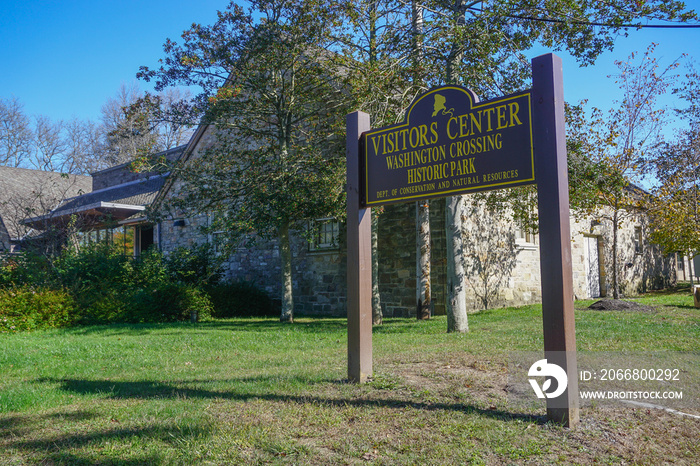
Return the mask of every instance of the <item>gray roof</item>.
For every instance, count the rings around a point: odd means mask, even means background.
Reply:
[[[90,192],[65,200],[49,214],[29,219],[28,223],[38,228],[46,228],[42,226],[48,223],[64,222],[70,216],[74,214],[80,214],[84,223],[93,226],[102,223],[106,220],[122,220],[129,217],[138,212],[142,212],[153,201],[165,182],[166,175],[158,175]]]
[[[70,199],[68,199],[55,209],[53,213],[57,215],[61,215],[65,213],[79,211],[90,205],[94,205],[98,203],[108,203],[139,206],[146,206],[151,203],[162,186],[165,180],[165,176],[155,176],[147,179],[139,180],[95,191]]]
[[[19,227],[19,219],[13,218],[19,215],[20,209],[26,210],[29,214],[28,216],[45,214],[65,199],[87,192],[91,192],[92,186],[91,176],[69,175],[53,172],[10,167],[0,166],[0,215],[11,239],[20,238],[24,233],[24,228]]]

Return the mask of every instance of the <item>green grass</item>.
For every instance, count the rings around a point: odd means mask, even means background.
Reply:
[[[691,464],[700,462],[700,420],[653,409],[583,410],[580,428],[566,429],[544,422],[544,408],[525,413],[509,407],[503,389],[509,351],[543,351],[541,306],[488,310],[470,317],[469,334],[447,334],[444,316],[426,322],[407,319],[388,319],[373,331],[375,378],[365,386],[345,383],[347,372],[347,339],[345,319],[299,319],[291,326],[271,320],[236,319],[197,324],[102,326],[0,335],[0,464],[490,464],[649,463],[669,461]],[[646,295],[637,301],[655,307],[653,312],[585,311],[588,302],[576,303],[577,348],[589,351],[698,351],[700,347],[700,314],[686,290]]]

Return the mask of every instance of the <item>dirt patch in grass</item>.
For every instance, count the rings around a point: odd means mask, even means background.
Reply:
[[[541,453],[525,458],[518,458],[508,454],[485,455],[486,463],[498,464],[504,461],[515,464],[597,464],[601,463],[638,464],[697,464],[700,459],[700,446],[697,441],[700,436],[700,411],[694,409],[689,417],[659,409],[622,406],[618,408],[581,407],[581,421],[575,428],[569,429],[547,422],[544,410],[523,413],[509,411],[507,404],[507,365],[501,360],[492,361],[470,355],[460,355],[448,363],[438,361],[383,364],[381,369],[391,375],[383,376],[392,381],[394,395],[401,392],[411,399],[419,398],[424,401],[422,409],[456,409],[518,425],[519,421],[525,424],[521,440],[528,438],[536,444],[548,445]],[[485,443],[483,452],[491,451],[493,447]],[[381,396],[379,390],[373,396]]]
[[[630,311],[635,312],[652,312],[655,310],[653,307],[640,304],[635,302],[616,299],[602,299],[590,305],[587,309],[598,310]]]

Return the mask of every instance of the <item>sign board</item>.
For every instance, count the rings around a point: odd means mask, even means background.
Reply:
[[[510,187],[535,183],[533,140],[530,92],[520,93],[481,102],[471,90],[455,86],[446,86],[433,89],[417,98],[407,110],[405,122],[366,132],[363,137],[361,203],[366,207]]]

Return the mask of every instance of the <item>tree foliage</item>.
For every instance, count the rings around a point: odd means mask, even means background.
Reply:
[[[231,245],[253,233],[262,238],[279,238],[283,268],[283,293],[282,320],[291,321],[293,316],[290,229],[303,228],[310,219],[331,216],[342,217],[344,166],[342,129],[343,117],[348,111],[347,84],[332,52],[337,40],[330,34],[335,18],[331,8],[310,2],[279,1],[252,1],[248,10],[235,3],[219,14],[218,21],[212,26],[195,25],[184,33],[182,46],[168,40],[165,46],[164,66],[157,71],[142,67],[140,76],[147,80],[155,79],[157,90],[173,84],[198,85],[202,91],[194,100],[193,111],[215,129],[215,143],[201,153],[196,163],[189,164],[178,173],[183,184],[172,204],[178,208],[198,211],[205,209],[214,213],[214,228],[227,231]]]
[[[680,87],[673,91],[686,102],[686,106],[676,110],[687,125],[677,133],[675,140],[662,145],[652,160],[651,171],[658,183],[654,190],[654,196],[651,210],[655,227],[652,238],[668,252],[677,252],[690,257],[697,255],[700,250],[700,80],[700,73],[691,63]]]
[[[123,84],[116,95],[108,100],[102,107],[102,133],[103,141],[101,153],[102,164],[108,166],[118,165],[136,160],[141,162],[149,159],[151,155],[185,144],[191,138],[193,123],[181,117],[183,108],[188,109],[187,101],[190,97],[189,91],[178,88],[169,88],[157,94],[142,93],[134,82],[130,85]]]
[[[658,98],[665,93],[675,78],[673,71],[677,66],[677,61],[662,69],[653,55],[655,44],[651,44],[642,56],[633,52],[626,61],[616,62],[620,72],[615,78],[621,89],[621,99],[617,102],[618,106],[606,112],[594,108],[588,116],[580,106],[571,108],[569,113],[572,117],[569,126],[571,130],[569,162],[572,207],[578,216],[593,217],[610,225],[613,237],[610,245],[612,258],[611,271],[613,298],[619,298],[621,266],[619,259],[618,230],[646,207],[649,198],[648,194],[636,185],[643,178],[653,153],[660,143],[660,130],[665,120],[665,110],[658,105]]]
[[[67,120],[54,120],[44,115],[27,115],[19,98],[0,99],[0,165],[72,174],[88,174],[141,157],[172,148],[184,143],[191,137],[191,127],[182,122],[164,118],[165,113],[172,116],[189,94],[179,89],[171,89],[157,95],[146,95],[140,92],[136,85],[122,85],[115,97],[109,98],[101,108],[101,122],[74,118]]]

